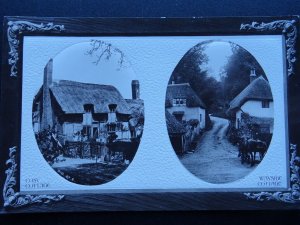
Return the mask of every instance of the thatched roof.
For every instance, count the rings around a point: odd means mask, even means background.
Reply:
[[[141,99],[125,99],[125,100],[127,103],[129,107],[136,109],[140,109],[144,107],[144,101]]]
[[[110,111],[108,105],[111,104],[117,104],[116,112],[123,114],[131,114],[130,108],[127,103],[121,95],[119,91],[113,86],[109,85],[91,84],[65,80],[62,80],[55,82],[51,85],[50,89],[53,95],[60,106],[65,113],[84,113],[84,104],[94,104],[94,113],[107,113]]]
[[[170,134],[182,134],[186,132],[184,127],[183,124],[180,123],[173,115],[168,112],[168,110],[165,111],[165,112],[167,127],[169,135]]]
[[[168,85],[167,89],[165,106],[167,107],[171,107],[173,99],[179,98],[186,99],[186,106],[189,107],[197,107],[206,108],[205,104],[203,102],[197,95],[195,92],[188,83],[182,83],[180,84],[172,84]]]
[[[252,81],[240,94],[239,94],[230,102],[230,106],[228,110],[228,112],[229,112],[236,109],[241,107],[246,101],[251,100],[268,100],[272,101],[273,99],[271,89],[269,83],[261,76]]]

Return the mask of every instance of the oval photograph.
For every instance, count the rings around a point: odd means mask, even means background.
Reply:
[[[70,182],[85,185],[97,185],[109,182],[121,174],[132,161],[137,151],[143,131],[144,119],[144,103],[140,96],[140,84],[123,52],[110,44],[99,40],[92,40],[69,46],[47,62],[44,68],[43,81],[33,100],[32,117],[33,129],[39,149],[47,162],[56,172]]]
[[[198,44],[189,50],[178,63],[171,76],[167,87],[165,104],[166,120],[170,140],[174,150],[183,165],[195,176],[209,183],[226,183],[235,181],[244,177],[256,168],[259,163],[263,160],[272,139],[274,118],[273,99],[271,89],[266,75],[263,69],[254,57],[242,47],[232,42],[218,41],[207,41]]]

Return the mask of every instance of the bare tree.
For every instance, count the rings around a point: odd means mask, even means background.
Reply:
[[[86,52],[86,54],[92,57],[94,57],[96,58],[94,62],[92,62],[96,65],[97,65],[103,60],[108,60],[112,58],[113,57],[118,57],[118,70],[125,66],[126,63],[124,53],[119,49],[114,47],[110,44],[100,40],[96,40],[92,39],[90,43],[91,47],[91,49]]]

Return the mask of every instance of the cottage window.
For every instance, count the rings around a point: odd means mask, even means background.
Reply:
[[[173,99],[173,106],[177,105],[176,104],[176,99]]]
[[[116,130],[118,131],[122,131],[122,124],[123,123],[119,122],[117,124]]]
[[[87,112],[93,112],[94,111],[94,107],[93,104],[84,104],[84,111]]]
[[[173,99],[173,106],[186,106],[186,99],[180,98],[177,98]]]
[[[98,127],[93,127],[93,138],[98,138],[99,134],[98,133]]]
[[[89,126],[84,126],[83,129],[84,135],[87,139],[91,137],[91,127]]]
[[[117,104],[110,104],[108,105],[110,112],[116,112]]]
[[[110,124],[107,124],[107,131],[110,132],[116,132],[116,124],[114,123]]]
[[[269,101],[267,100],[263,100],[262,103],[262,108],[269,108],[270,106],[269,105]]]

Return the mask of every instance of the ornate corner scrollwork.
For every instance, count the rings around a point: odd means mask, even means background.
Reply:
[[[6,178],[3,190],[4,207],[8,208],[10,207],[15,208],[25,206],[30,204],[39,203],[49,203],[53,201],[59,201],[63,199],[65,195],[28,195],[30,194],[23,195],[15,190],[17,183],[16,175],[17,173],[17,165],[15,155],[18,147],[9,148],[9,158],[6,163],[9,167],[6,171]],[[25,31],[33,32],[36,31],[60,31],[64,30],[64,25],[54,25],[53,23],[43,24],[37,24],[26,21],[9,21],[8,23],[7,36],[10,50],[9,53],[8,63],[11,67],[10,76],[16,77],[18,72],[17,64],[19,59],[19,43],[20,43],[18,35]]]
[[[281,31],[285,37],[286,54],[287,66],[287,75],[290,76],[295,74],[296,50],[297,28],[295,20],[279,20],[268,23],[263,23],[253,22],[250,24],[241,24],[240,30],[244,30],[249,31],[249,30],[264,31]],[[296,145],[290,144],[290,182],[291,184],[289,190],[286,192],[271,192],[249,193],[244,193],[247,198],[259,201],[267,201],[272,200],[281,201],[289,203],[294,203],[300,201],[300,159],[297,155]]]
[[[268,23],[263,23],[253,22],[250,24],[241,24],[240,29],[241,30],[247,30],[268,31],[274,31],[278,30],[282,32],[285,35],[286,39],[286,57],[288,65],[287,71],[289,76],[294,74],[295,72],[294,66],[296,59],[296,48],[295,50],[297,36],[297,32],[296,21],[294,20],[279,20]]]
[[[19,55],[18,50],[20,41],[18,39],[18,35],[24,31],[60,31],[64,30],[64,26],[62,25],[55,25],[52,23],[45,24],[41,23],[42,24],[37,24],[26,21],[9,21],[8,23],[7,36],[10,50],[9,53],[8,63],[11,67],[10,77],[11,76],[16,77],[17,75],[17,63],[19,59]]]
[[[16,208],[36,203],[43,203],[47,204],[53,201],[56,202],[62,200],[64,197],[64,195],[28,195],[30,194],[23,195],[18,192],[14,191],[17,183],[16,177],[17,169],[17,165],[16,161],[15,156],[17,149],[17,147],[11,147],[13,148],[9,148],[9,158],[6,163],[9,167],[6,171],[6,178],[3,190],[4,207],[7,208],[11,207],[12,208]]]
[[[251,199],[259,201],[266,201],[272,200],[281,201],[289,203],[293,203],[300,202],[300,158],[297,154],[297,150],[296,145],[291,144],[290,147],[290,152],[291,156],[290,161],[290,178],[291,186],[287,192],[271,192],[249,193],[244,193],[248,199]]]

